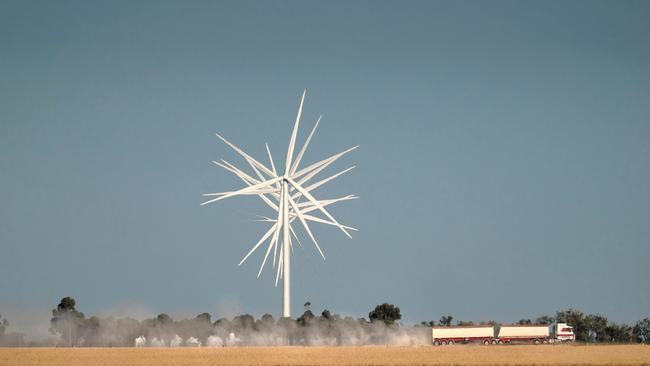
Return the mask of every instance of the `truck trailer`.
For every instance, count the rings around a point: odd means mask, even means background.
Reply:
[[[502,325],[498,332],[498,341],[503,343],[520,342],[528,342],[537,344],[542,343],[548,343],[550,338],[550,333],[548,325]]]
[[[494,328],[493,326],[450,326],[446,327],[432,327],[433,344],[438,345],[444,345],[458,343],[488,343],[495,339]]]
[[[516,343],[531,343],[535,344],[546,343],[552,343],[574,341],[575,337],[572,327],[564,323],[559,323],[551,325],[518,325],[474,326],[458,326],[436,327],[432,327],[432,341],[434,345],[452,345],[458,343],[482,343],[486,345],[491,344]]]

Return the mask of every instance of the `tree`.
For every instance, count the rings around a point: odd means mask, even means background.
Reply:
[[[573,327],[576,336],[576,340],[581,341],[586,341],[588,338],[587,330],[585,326],[584,312],[571,308],[563,311],[558,311],[556,314],[556,319],[558,323],[566,323]]]
[[[311,322],[315,317],[311,310],[306,310],[301,316],[297,318],[297,323],[301,326],[305,326],[310,324]]]
[[[155,321],[157,324],[165,326],[173,323],[173,319],[167,314],[165,313],[161,313],[156,317]]]
[[[3,334],[4,335],[6,329],[9,325],[9,323],[5,317],[4,319],[0,313],[0,338]]]
[[[369,318],[371,322],[382,321],[387,325],[393,325],[396,321],[401,319],[400,308],[388,303],[384,303],[376,306],[374,310],[369,313]]]
[[[624,343],[628,343],[632,338],[632,329],[629,325],[623,324],[610,323],[606,328],[605,331],[607,335],[608,341],[613,342]]]
[[[261,320],[263,322],[271,325],[275,324],[275,321],[272,315],[268,313],[264,313],[266,314],[262,315]]]
[[[644,343],[650,343],[650,318],[645,318],[638,321],[633,328],[633,333],[639,342]]]
[[[331,312],[327,309],[326,309],[321,313],[321,317],[326,320],[331,320],[332,318]]]
[[[453,319],[453,316],[449,315],[445,315],[447,316],[442,316],[439,321],[439,324],[442,326],[451,326],[451,323]]]
[[[204,322],[211,323],[211,315],[208,313],[201,313],[195,317],[195,320],[199,322]]]
[[[242,314],[244,315],[239,315],[233,318],[232,322],[232,326],[236,329],[245,330],[254,330],[255,320],[253,316],[249,314]]]
[[[520,319],[517,323],[519,325],[528,325],[532,324],[532,320],[530,319],[522,319],[524,318]]]
[[[474,324],[474,322],[472,321],[467,321],[459,320],[458,322],[457,320],[457,325],[460,326],[473,326]]]
[[[599,314],[590,314],[584,317],[584,327],[586,331],[587,336],[587,340],[593,342],[602,342],[607,340],[606,327],[607,329],[607,318]]]
[[[535,321],[536,324],[547,325],[549,325],[553,323],[554,322],[554,318],[550,316],[546,315],[542,315],[542,316],[537,317]]]
[[[77,344],[83,329],[85,321],[85,318],[83,313],[77,311],[75,307],[76,303],[74,299],[70,297],[64,297],[57,306],[57,308],[52,310],[51,326],[50,330],[52,333],[61,335],[67,342],[68,346],[72,347],[73,345]]]

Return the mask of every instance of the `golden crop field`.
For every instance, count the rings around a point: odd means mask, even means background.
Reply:
[[[16,365],[35,366],[45,365],[54,366],[78,366],[83,365],[116,366],[120,365],[139,366],[194,365],[198,366],[217,365],[479,365],[487,364],[492,365],[585,365],[589,364],[608,365],[650,365],[650,346],[636,345],[590,346],[563,345],[527,346],[459,346],[445,347],[424,346],[418,347],[394,347],[376,346],[354,347],[244,347],[222,348],[79,348],[75,349],[57,348],[26,348],[0,349],[0,366]]]

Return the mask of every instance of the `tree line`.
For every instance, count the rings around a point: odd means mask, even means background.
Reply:
[[[453,326],[454,316],[444,315],[437,321],[425,321],[413,326],[400,324],[401,314],[399,307],[388,303],[378,305],[368,313],[368,318],[343,317],[326,309],[316,315],[311,309],[311,303],[307,302],[303,314],[295,319],[285,318],[276,319],[270,314],[265,314],[258,319],[249,314],[213,320],[209,313],[201,313],[193,318],[176,320],[164,313],[148,319],[138,320],[128,317],[123,318],[87,316],[77,309],[76,300],[65,296],[51,312],[50,331],[53,337],[46,341],[26,343],[23,335],[16,332],[8,333],[9,321],[0,315],[0,346],[51,346],[80,347],[84,346],[107,347],[128,347],[137,345],[136,338],[148,346],[174,345],[173,340],[177,339],[196,344],[219,346],[242,345],[308,345],[429,344],[431,335],[430,326]],[[541,324],[566,323],[573,327],[577,341],[585,342],[650,343],[650,318],[641,319],[632,326],[609,321],[605,316],[597,314],[587,314],[575,309],[557,311],[554,316],[545,315],[532,319],[520,319],[512,324]],[[456,320],[455,325],[501,325],[495,321],[479,322]]]

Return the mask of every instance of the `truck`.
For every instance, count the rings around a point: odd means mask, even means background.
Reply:
[[[458,343],[482,343],[486,345],[492,344],[517,343],[531,343],[535,344],[569,342],[575,340],[575,335],[572,327],[565,323],[558,323],[550,325],[512,325],[478,326],[454,326],[432,327],[432,341],[434,345],[452,345]]]

